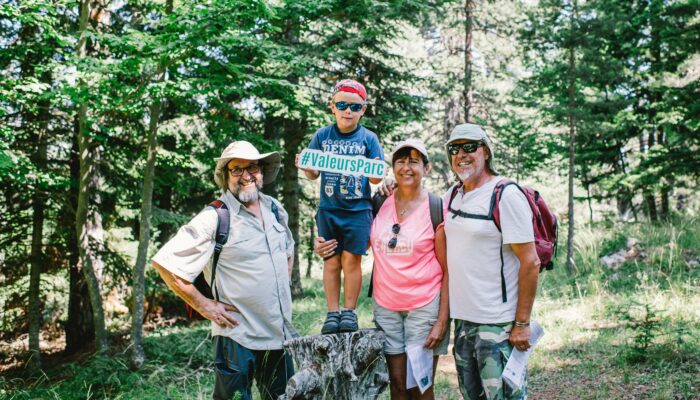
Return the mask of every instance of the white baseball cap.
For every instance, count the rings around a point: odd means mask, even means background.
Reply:
[[[392,150],[392,162],[393,160],[393,155],[397,153],[400,150],[407,147],[412,148],[416,150],[422,154],[429,161],[429,156],[425,145],[422,140],[415,138],[410,138],[405,140],[404,140],[397,143]]]

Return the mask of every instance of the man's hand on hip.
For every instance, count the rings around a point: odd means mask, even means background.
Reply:
[[[531,336],[531,332],[530,327],[525,327],[513,326],[510,335],[509,341],[513,347],[521,351],[526,351],[529,349],[530,345],[529,341]]]
[[[239,312],[239,310],[234,306],[213,300],[210,300],[205,309],[200,311],[202,316],[223,327],[234,328],[240,323],[233,317],[227,311]]]

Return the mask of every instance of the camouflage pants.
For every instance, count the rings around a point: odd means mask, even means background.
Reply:
[[[455,359],[461,393],[465,400],[518,400],[527,398],[527,380],[522,390],[515,392],[503,382],[501,376],[505,365],[512,351],[512,347],[508,341],[512,325],[511,323],[495,324],[478,324],[456,319],[453,351]]]

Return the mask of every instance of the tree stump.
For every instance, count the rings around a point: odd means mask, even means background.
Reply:
[[[336,400],[358,400],[375,399],[386,387],[389,381],[387,368],[383,352],[384,332],[372,329],[364,329],[356,332],[327,335],[308,336],[289,340],[284,343],[285,348],[293,357],[298,369],[297,373],[288,381],[285,395],[280,396],[278,400],[308,399],[313,400],[331,399]]]

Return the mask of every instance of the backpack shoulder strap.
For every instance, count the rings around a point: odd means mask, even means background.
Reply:
[[[215,290],[215,281],[216,269],[219,257],[224,244],[226,243],[229,235],[230,223],[230,214],[226,205],[220,200],[214,200],[208,205],[216,210],[217,216],[217,227],[215,237],[215,244],[212,265],[212,273],[210,285],[217,301],[219,301],[218,290]]]
[[[383,196],[378,192],[371,198],[372,206],[372,213],[373,217],[376,217],[379,211],[385,202],[388,196]],[[370,278],[369,286],[368,291],[368,297],[372,298],[373,290],[373,283],[374,263],[372,266],[372,272]]]
[[[442,198],[435,194],[429,191],[429,207],[431,220],[433,227],[434,232],[440,223],[444,220],[443,209],[443,203]]]
[[[383,196],[378,191],[372,198],[372,211],[373,217],[377,217],[376,216],[383,205],[387,198],[387,196]]]
[[[281,223],[281,221],[279,213],[279,208],[273,199],[270,199],[271,203],[271,211],[275,217],[278,223]]]
[[[522,188],[515,182],[508,179],[503,179],[497,183],[495,187],[492,195],[491,200],[489,211],[489,219],[493,220],[499,232],[501,232],[500,217],[500,212],[499,205],[504,191],[507,186],[513,185],[522,191]]]

